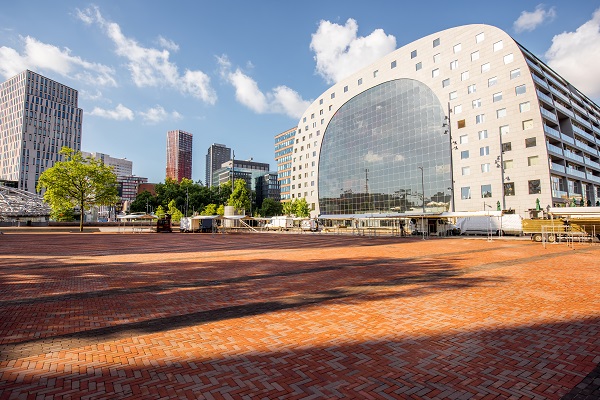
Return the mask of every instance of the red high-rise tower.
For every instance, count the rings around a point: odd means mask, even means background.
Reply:
[[[172,130],[167,133],[167,154],[166,177],[180,182],[184,178],[191,179],[192,173],[192,134],[181,130]]]

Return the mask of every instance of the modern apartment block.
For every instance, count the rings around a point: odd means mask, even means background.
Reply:
[[[313,208],[312,215],[378,213],[440,208],[452,211],[512,210],[524,216],[538,204],[542,207],[581,203],[594,205],[600,201],[600,107],[504,32],[492,26],[477,24],[456,27],[427,36],[404,46],[330,87],[313,102],[302,116],[295,131],[278,135],[276,141],[276,158],[281,171],[290,171],[286,163],[291,162],[290,198],[305,198]],[[285,176],[280,175],[283,197]]]
[[[108,166],[113,167],[113,171],[116,175],[118,179],[122,177],[128,176],[132,176],[132,161],[128,160],[125,158],[116,158],[106,154],[97,152],[88,152],[82,151],[81,153],[83,157],[88,157],[96,159],[101,160],[104,165]]]
[[[275,136],[275,158],[277,165],[277,169],[280,192],[280,197],[281,201],[290,201],[291,197],[292,162],[296,130],[299,128],[296,126],[281,133]]]
[[[167,132],[167,156],[166,177],[180,182],[184,178],[191,179],[192,175],[192,134],[181,130],[173,130]]]
[[[78,91],[34,72],[27,70],[0,84],[0,180],[16,182],[17,188],[31,192],[36,192],[36,187],[40,174],[56,162],[61,160],[60,151],[63,146],[79,151],[81,147],[82,117],[83,111],[78,105]]]
[[[256,178],[263,175],[269,171],[270,165],[267,163],[256,162],[251,159],[249,160],[230,160],[223,163],[220,168],[213,172],[212,181],[214,186],[218,186],[228,181],[233,177],[235,179],[242,179],[246,180],[248,190],[256,190],[255,183]]]
[[[222,164],[230,160],[231,160],[231,149],[222,144],[213,143],[208,149],[206,156],[205,186],[209,187],[218,185],[218,183],[213,181],[213,173],[217,170],[221,168]]]

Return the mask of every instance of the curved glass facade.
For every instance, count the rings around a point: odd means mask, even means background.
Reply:
[[[381,84],[357,95],[339,109],[330,122],[324,134],[320,155],[318,189],[321,215],[381,212],[401,212],[422,209],[423,195],[427,206],[448,206],[450,199],[451,176],[450,171],[450,149],[449,136],[444,134],[444,109],[435,94],[423,83],[409,79],[399,79]]]

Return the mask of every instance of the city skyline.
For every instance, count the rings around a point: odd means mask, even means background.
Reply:
[[[79,107],[84,110],[81,149],[90,152],[101,152],[133,160],[135,175],[147,176],[151,182],[164,181],[165,150],[164,133],[175,128],[194,133],[194,158],[200,159],[211,143],[225,143],[236,151],[236,157],[274,164],[274,136],[296,125],[300,116],[314,99],[332,84],[390,52],[418,38],[453,26],[470,23],[485,23],[500,27],[598,103],[600,92],[600,77],[590,73],[600,67],[600,10],[594,2],[576,1],[565,6],[558,2],[505,4],[492,10],[486,4],[463,6],[436,2],[425,4],[398,4],[382,1],[367,7],[361,2],[342,2],[274,5],[237,2],[233,5],[190,3],[178,9],[134,1],[123,4],[100,3],[96,5],[68,1],[55,5],[33,1],[34,14],[28,11],[32,4],[6,4],[0,19],[3,34],[0,40],[0,77],[4,81],[27,68],[80,91]],[[195,180],[205,180],[204,162],[196,162],[191,176]],[[585,54],[586,63],[569,63],[580,54]]]

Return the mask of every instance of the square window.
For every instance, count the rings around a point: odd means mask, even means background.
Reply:
[[[415,59],[413,58],[417,57],[417,50],[413,50],[412,52],[411,50],[411,59]]]
[[[458,68],[458,60],[454,60],[450,62],[450,69],[453,70],[457,68]]]
[[[422,62],[418,62],[415,66],[416,71],[421,70],[422,68]]]
[[[511,71],[510,72],[510,79],[514,79],[519,77],[521,76],[521,72],[519,68],[516,69]]]
[[[472,107],[473,109],[481,107],[482,103],[481,104],[481,99],[476,99],[472,101]]]
[[[519,109],[521,113],[523,112],[530,111],[530,102],[519,103]]]
[[[347,92],[348,92],[348,86],[344,86],[344,93]]]
[[[461,81],[465,81],[465,80],[469,79],[469,71],[464,71],[466,72],[461,73]]]
[[[528,158],[528,166],[534,166],[539,164],[539,157],[537,156],[531,156],[529,157]]]
[[[479,51],[474,51],[476,52],[471,53],[471,61],[475,61],[479,59]]]
[[[456,105],[454,108],[454,114],[460,114],[462,111],[462,105]]]
[[[487,198],[492,197],[492,192],[490,183],[485,185],[481,185],[481,197],[483,198]]]
[[[530,138],[526,138],[525,140],[525,144],[526,148],[535,147],[536,145],[536,137],[532,137]]]
[[[478,43],[482,42],[485,38],[485,36],[483,32],[476,35],[476,43]]]
[[[319,104],[322,105],[323,103],[323,99],[320,99]]]
[[[468,86],[468,92],[469,94],[472,93],[476,92],[476,84],[473,84]]]
[[[485,119],[485,115],[483,114],[478,114],[480,115],[476,115],[476,124],[478,124],[483,123]]]
[[[482,73],[486,72],[490,70],[490,63],[486,63],[481,65],[481,71]]]
[[[533,128],[533,120],[526,120],[522,122],[523,131],[524,130],[534,129]]]
[[[392,69],[396,68],[397,64],[397,61],[395,60],[391,62],[391,69]]]
[[[439,69],[436,69],[432,70],[432,77],[437,77],[439,74]]]
[[[363,81],[362,77],[361,79],[360,77],[357,82],[358,85],[362,85]]]
[[[440,38],[437,38],[433,40],[433,47],[436,47],[440,45]]]
[[[462,167],[462,174],[463,176],[470,175],[470,167]]]
[[[529,180],[528,183],[529,190],[529,194],[540,194],[541,192],[541,183],[539,179],[535,180]]]
[[[480,147],[480,156],[485,156],[489,155],[490,149],[489,151],[489,146],[483,146],[485,147]]]
[[[504,184],[504,192],[505,196],[514,196],[515,194],[514,184],[513,182],[509,182]]]
[[[490,172],[490,163],[483,163],[485,164],[481,164],[481,171],[482,173],[486,173]]]
[[[455,54],[459,52],[460,52],[462,47],[460,43],[458,44],[457,44],[453,46],[453,50]]]
[[[465,151],[461,151],[461,159],[468,159],[469,157],[469,150],[463,150]]]
[[[468,135],[464,134],[466,135],[461,135],[459,138],[459,142],[460,144],[464,144],[468,143]]]
[[[503,163],[503,167],[505,170],[513,167],[513,160],[504,160]]]
[[[512,149],[511,142],[504,142],[506,143],[502,143],[502,151],[503,153],[510,152]]]
[[[449,86],[450,82],[450,79],[448,78],[442,81],[442,87],[446,87]]]
[[[466,126],[466,122],[463,118],[463,120],[459,120],[457,123],[458,130],[459,129],[464,128]]]
[[[471,194],[470,187],[461,187],[461,199],[465,200],[466,199],[471,199]]]
[[[505,55],[503,59],[504,60],[504,64],[508,64],[514,61],[514,58],[512,53]]]
[[[526,93],[526,85],[522,85],[515,87],[516,96],[517,95],[521,95]]]
[[[505,135],[509,133],[509,125],[503,125],[505,126],[500,126],[499,131],[501,135]]]
[[[493,102],[496,102],[502,100],[502,92],[498,92],[493,94]]]
[[[506,108],[501,108],[503,109],[499,109],[495,112],[497,113],[497,118],[501,118],[506,117],[507,113]]]
[[[378,74],[378,70],[374,70],[376,71],[373,71],[373,77],[376,78]]]
[[[436,63],[440,61],[441,59],[441,55],[440,53],[433,55],[433,62]]]
[[[497,77],[493,77],[489,79],[488,80],[488,87],[490,87],[496,85],[498,82]]]
[[[487,130],[482,130],[478,132],[478,136],[479,140],[487,139],[488,138],[488,134]]]
[[[454,91],[449,93],[449,99],[452,100],[457,98],[457,91]]]
[[[497,51],[502,49],[503,47],[503,41],[501,40],[493,44],[493,51]]]
[[[334,99],[335,97],[335,92],[333,93],[331,93],[331,99]]]

